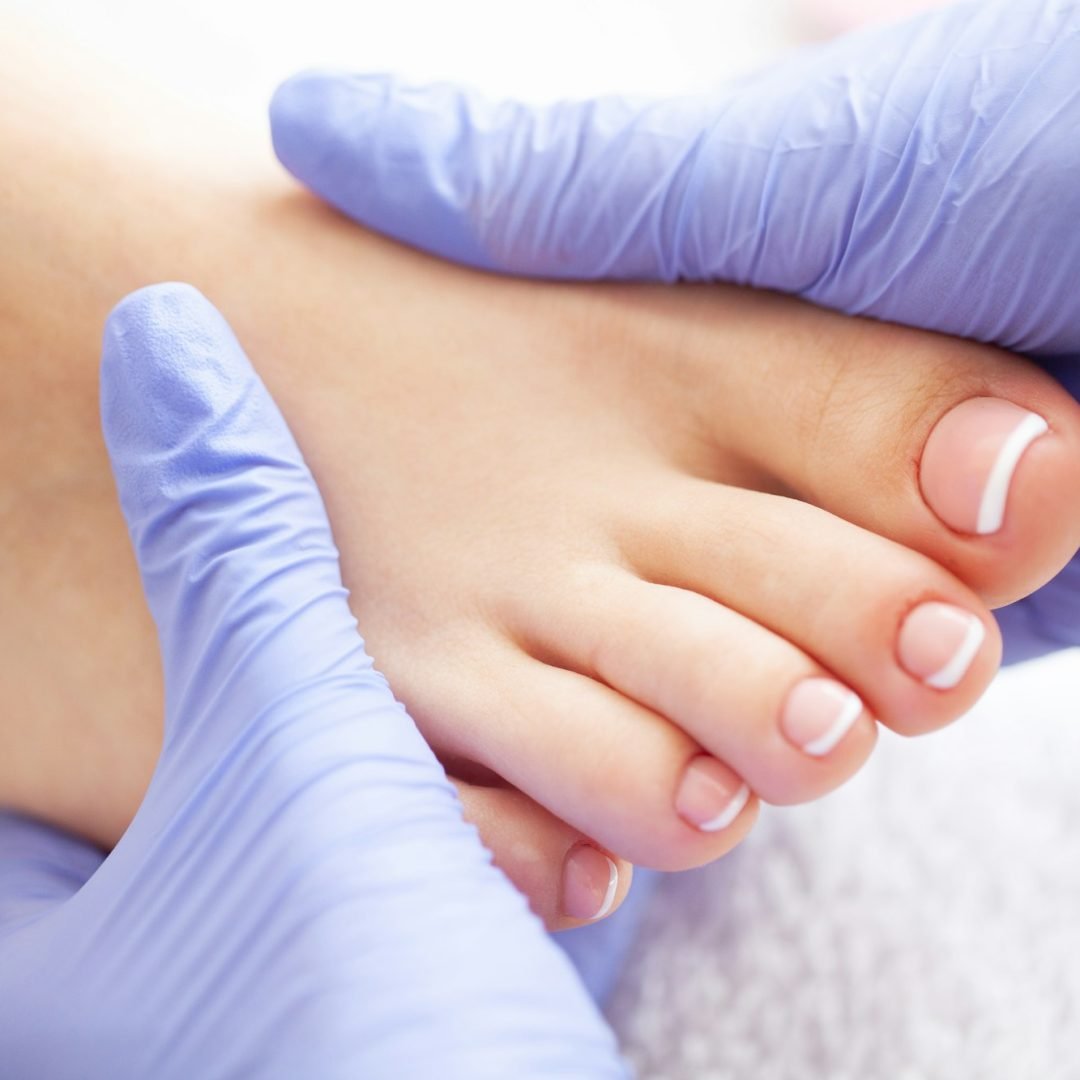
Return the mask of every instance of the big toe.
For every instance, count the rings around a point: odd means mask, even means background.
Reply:
[[[1080,503],[1072,494],[1080,488],[1080,405],[1050,374],[1028,361],[996,349],[913,330],[842,317],[808,308],[797,314],[779,313],[791,326],[756,387],[743,387],[735,437],[743,451],[796,495],[851,522],[922,553],[952,572],[992,607],[1024,597],[1055,576],[1080,547]]]

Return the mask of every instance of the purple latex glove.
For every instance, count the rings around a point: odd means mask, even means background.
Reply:
[[[610,1035],[569,965],[483,850],[439,764],[365,653],[340,580],[338,560],[319,493],[281,416],[219,313],[191,287],[170,284],[138,292],[118,306],[106,326],[101,407],[117,485],[160,639],[166,685],[166,728],[162,754],[143,806],[111,855],[29,820],[0,814],[0,1075],[21,1080],[244,1077],[391,1078],[619,1077],[625,1075]]]
[[[731,281],[798,294],[824,306],[969,337],[1040,356],[1080,354],[1080,316],[1076,303],[1080,248],[1080,2],[995,0],[939,10],[897,26],[870,30],[785,60],[775,68],[702,98],[635,103],[615,98],[534,108],[514,103],[493,104],[455,87],[408,88],[383,75],[302,74],[280,88],[270,109],[275,146],[282,161],[301,181],[356,220],[408,243],[477,267],[552,277]],[[1080,568],[1075,561],[1052,584],[1000,613],[1009,661],[1080,643]]]

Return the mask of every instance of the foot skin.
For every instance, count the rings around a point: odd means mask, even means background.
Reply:
[[[101,141],[56,140],[57,116],[27,126],[16,162],[44,153],[37,131],[48,131],[50,192],[12,177],[4,250],[28,253],[2,283],[12,312],[0,344],[11,366],[2,436],[5,619],[0,621],[0,685],[30,726],[8,722],[0,798],[111,843],[130,819],[153,765],[160,736],[158,669],[96,427],[96,343],[106,308],[128,289],[165,277],[196,281],[224,312],[279,402],[324,491],[355,609],[372,654],[453,774],[496,857],[551,925],[571,925],[615,909],[629,885],[628,861],[671,870],[700,864],[729,851],[751,828],[758,799],[788,804],[818,797],[846,780],[870,754],[879,722],[907,735],[929,731],[961,715],[989,683],[1001,646],[988,606],[1017,598],[1051,578],[1080,542],[1080,409],[1037,368],[994,350],[822,312],[792,300],[730,288],[578,287],[493,279],[440,264],[357,231],[301,194],[259,196],[242,184],[218,191],[220,152],[189,191],[170,173],[116,165]],[[88,231],[78,235],[85,174],[111,171]],[[109,215],[128,244],[110,262]],[[66,217],[55,201],[66,186],[79,193]],[[171,213],[132,217],[163,202]]]
[[[457,331],[438,365],[422,360],[411,405],[431,394],[422,424],[390,441],[340,420],[333,452],[320,457],[371,648],[443,757],[498,775],[621,857],[670,870],[716,858],[746,834],[758,797],[780,804],[817,798],[850,776],[867,759],[878,721],[905,735],[929,731],[957,717],[975,701],[996,670],[1001,642],[985,601],[1005,602],[1037,586],[1073,554],[1080,520],[1064,494],[1080,479],[1077,405],[1033,367],[997,352],[900,329],[851,321],[781,298],[734,290],[567,289],[509,283],[494,306]],[[470,278],[477,295],[502,285]],[[541,309],[544,325],[520,336]],[[349,461],[376,464],[359,475]]]

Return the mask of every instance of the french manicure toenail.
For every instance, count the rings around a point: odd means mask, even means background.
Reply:
[[[851,728],[863,711],[863,703],[855,693],[832,679],[815,677],[804,679],[791,690],[784,705],[780,721],[781,729],[787,739],[811,756],[822,758],[835,748]]]
[[[901,628],[898,640],[898,657],[902,668],[934,689],[948,690],[957,686],[966,674],[985,640],[986,630],[982,621],[974,614],[952,605],[938,602],[928,602],[917,607],[908,614]]]
[[[571,850],[564,863],[563,882],[563,914],[572,919],[593,921],[603,918],[610,912],[616,896],[619,878],[617,864],[594,846],[580,845]]]
[[[718,761],[706,755],[700,755],[692,760],[688,766],[676,796],[676,810],[683,819],[703,832],[717,832],[732,824],[746,805],[750,795],[749,787],[729,769]]]
[[[939,518],[957,531],[984,536],[996,533],[1003,525],[1011,483],[1020,460],[1030,445],[1049,430],[1048,422],[1037,414],[1002,399],[980,397],[967,400],[954,408],[938,421],[927,441],[920,466],[920,485],[926,502]]]

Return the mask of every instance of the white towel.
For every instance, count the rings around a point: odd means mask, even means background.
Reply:
[[[981,705],[951,729],[911,742],[887,735],[866,770],[845,788],[815,805],[794,809],[768,809],[744,848],[708,869],[666,879],[657,893],[609,1012],[643,1080],[1076,1080],[1080,1071],[1080,655],[1068,654],[1006,672]]]

